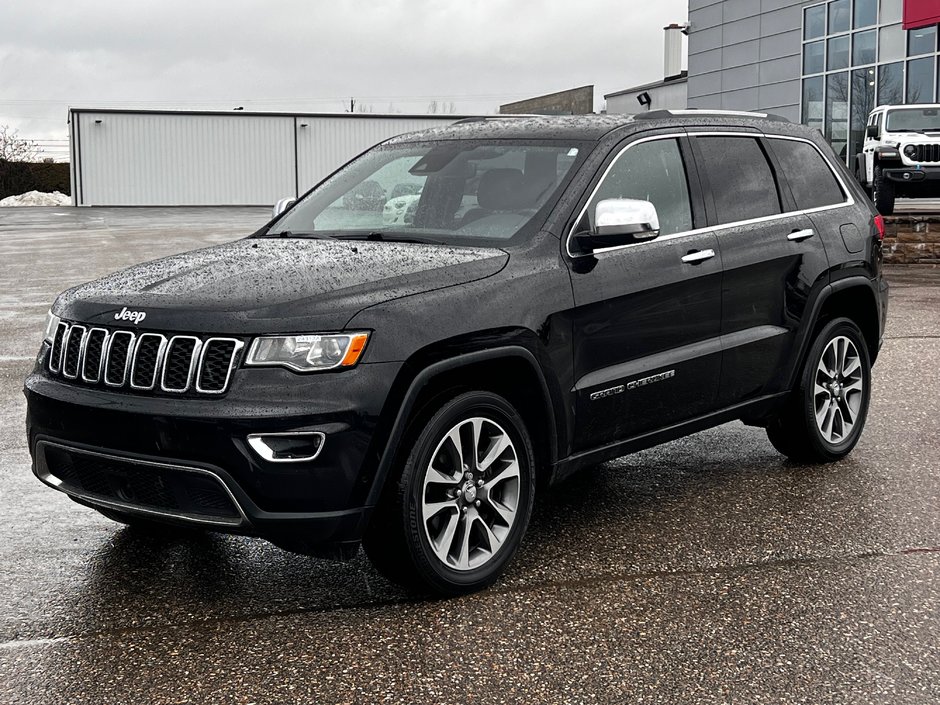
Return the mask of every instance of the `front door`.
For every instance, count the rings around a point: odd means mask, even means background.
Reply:
[[[575,302],[573,315],[575,387],[575,453],[636,436],[706,413],[715,406],[720,366],[721,259],[716,236],[710,231],[694,231],[697,220],[703,217],[697,181],[690,185],[685,164],[692,160],[684,137],[643,138],[622,148],[611,163],[586,206],[576,229],[590,228],[596,203],[608,198],[648,199],[657,209],[662,229],[657,239],[569,259]]]

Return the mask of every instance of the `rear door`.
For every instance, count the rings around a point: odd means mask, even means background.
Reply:
[[[571,231],[590,229],[596,203],[607,198],[635,198],[653,202],[662,224],[659,238],[578,257],[569,243],[567,252],[575,300],[573,315],[575,388],[575,452],[643,434],[707,412],[715,405],[721,354],[719,341],[721,260],[714,233],[696,228],[704,223],[704,208],[686,137],[674,134],[638,139],[614,150],[604,173]]]
[[[828,262],[823,240],[810,217],[796,207],[785,181],[776,177],[779,165],[772,142],[758,135],[708,133],[693,136],[692,143],[703,182],[709,222],[715,229],[721,249],[723,263],[721,336],[723,356],[718,405],[726,407],[783,390],[806,305],[814,289],[825,285]]]

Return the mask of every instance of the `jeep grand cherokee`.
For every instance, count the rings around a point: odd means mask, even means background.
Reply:
[[[55,300],[35,369],[26,381],[29,445],[38,479],[116,521],[154,528],[166,523],[260,536],[292,551],[348,558],[361,544],[380,571],[395,581],[448,594],[477,590],[495,580],[516,552],[528,524],[536,492],[594,464],[736,419],[765,428],[774,447],[799,462],[830,462],[848,455],[862,434],[886,313],[887,287],[881,276],[883,223],[817,132],[772,117],[742,114],[656,112],[647,115],[474,120],[391,139],[347,164],[248,238],[142,264],[65,292]],[[349,197],[370,181],[374,192],[414,194],[410,218],[384,218],[382,205]]]

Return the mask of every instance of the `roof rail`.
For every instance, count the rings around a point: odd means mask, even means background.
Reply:
[[[544,115],[530,114],[498,114],[500,115],[478,116],[467,117],[457,120],[451,124],[455,125],[489,121],[494,120],[512,119],[545,117]]]
[[[766,113],[745,111],[725,110],[701,109],[687,109],[683,110],[659,110],[636,114],[635,119],[642,120],[665,119],[670,117],[707,116],[715,116],[744,117],[765,119],[778,122],[785,122],[790,123],[790,120],[782,116]]]

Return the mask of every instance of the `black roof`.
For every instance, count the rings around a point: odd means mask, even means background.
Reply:
[[[596,141],[615,130],[630,128],[634,131],[673,127],[679,128],[692,126],[748,128],[756,130],[768,130],[771,124],[774,130],[793,134],[802,132],[801,127],[777,116],[752,113],[725,113],[693,110],[676,112],[658,111],[634,115],[526,116],[499,116],[463,119],[453,124],[409,133],[392,138],[386,144],[428,141],[468,139],[544,139]]]

